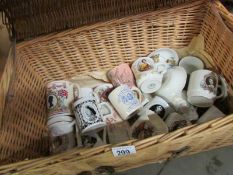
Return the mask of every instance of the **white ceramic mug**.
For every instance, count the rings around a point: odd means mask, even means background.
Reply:
[[[155,113],[164,120],[166,119],[167,115],[175,111],[174,110],[163,98],[162,98],[158,96],[157,96],[153,98],[145,107],[148,112],[148,115]]]
[[[212,71],[208,70],[197,70],[192,73],[190,78],[187,95],[188,99],[189,102],[193,105],[199,107],[208,107],[212,106],[215,100],[224,97],[227,91],[224,79],[217,74]],[[218,90],[219,88],[221,91],[220,95],[217,94]],[[222,84],[220,86],[219,84],[220,80]]]
[[[102,115],[103,120],[107,125],[116,123],[121,122],[122,122],[122,120],[115,110],[111,105],[109,102],[103,102],[98,105],[100,112]]]
[[[170,132],[176,130],[187,126],[191,124],[185,117],[175,112],[170,114],[169,114],[166,120],[165,119],[165,123],[166,123],[168,127]]]
[[[137,85],[141,90],[144,93],[152,93],[158,90],[161,86],[163,76],[154,70],[154,62],[151,58],[147,57],[140,57],[133,63],[131,69],[132,69],[135,76]]]
[[[179,111],[181,107],[185,105],[186,102],[185,101],[182,96],[182,91],[185,86],[187,78],[187,76],[186,71],[181,67],[175,66],[172,68],[168,69],[168,70],[164,76],[164,81],[162,86],[156,93],[156,94],[164,99],[175,108]]]
[[[90,132],[90,131],[99,129],[103,128],[106,124],[103,120],[95,99],[94,96],[86,97],[81,98],[74,102],[74,112],[77,122],[82,133]]]
[[[132,90],[126,85],[121,85],[113,90],[109,95],[108,97],[110,101],[114,107],[120,115],[123,120],[127,120],[128,119],[138,111],[142,106],[140,102],[135,96]]]
[[[72,115],[71,105],[74,100],[74,96],[73,85],[71,82],[63,80],[59,81],[54,81],[47,84],[47,104],[48,116],[50,117],[56,115]]]
[[[113,90],[113,85],[109,83],[105,83],[100,85],[96,87],[95,86],[93,93],[97,101],[97,103],[105,102],[108,101],[108,97],[109,93]]]

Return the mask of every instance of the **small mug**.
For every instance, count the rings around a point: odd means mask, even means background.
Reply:
[[[123,63],[119,65],[109,71],[108,71],[107,75],[114,87],[117,87],[123,84],[125,84],[131,88],[131,87],[135,86],[135,82],[133,73],[132,72],[132,71],[127,63]]]
[[[123,121],[122,120],[120,117],[109,102],[108,97],[109,94],[112,90],[114,85],[107,83],[100,85],[94,88],[94,95],[98,104],[98,105],[100,112],[102,115],[103,120],[107,125],[112,124],[119,122]]]
[[[227,87],[225,83],[226,83],[223,77],[220,77],[219,75],[212,71],[208,70],[197,70],[192,73],[190,79],[187,93],[188,101],[193,105],[199,107],[208,107],[212,106],[215,100],[224,97],[227,91]],[[221,92],[218,96],[218,88]],[[219,82],[221,82],[221,85],[219,85]]]
[[[137,85],[141,90],[144,93],[152,93],[156,91],[161,87],[163,75],[155,71],[154,66],[154,62],[151,58],[147,57],[140,57],[133,63],[131,69],[132,69],[136,79]]]
[[[99,129],[103,128],[106,124],[103,120],[95,99],[94,96],[86,97],[81,98],[74,102],[74,112],[77,122],[82,133],[90,132],[90,131]]]
[[[122,122],[122,120],[115,110],[114,109],[109,102],[103,102],[98,105],[100,112],[102,115],[103,121],[108,125],[116,123]]]
[[[72,132],[59,136],[55,137],[51,137],[51,135],[49,139],[50,149],[50,153],[53,154],[61,153],[71,149],[75,147],[76,147],[76,141],[74,132]]]
[[[139,108],[140,110],[142,106],[140,102],[135,96],[132,90],[126,85],[121,85],[113,90],[109,95],[108,97],[110,101],[114,107],[120,115],[123,120],[126,120],[133,116],[134,114],[138,112]]]
[[[131,132],[132,138],[139,139],[143,139],[156,135],[169,132],[168,131],[168,128],[164,121],[161,118],[161,117],[156,114],[149,114],[151,115],[147,116],[149,120],[142,120],[139,118],[131,127]]]
[[[93,93],[93,94],[95,97],[97,101],[97,103],[106,102],[108,101],[108,97],[109,93],[113,90],[113,85],[109,83],[103,83],[105,84],[98,85],[98,86],[94,88]]]
[[[165,122],[167,125],[170,132],[176,130],[187,126],[191,124],[185,117],[175,112],[170,114],[169,114],[166,120],[165,121]]]
[[[73,85],[71,82],[63,80],[59,81],[54,81],[47,84],[47,94],[46,92],[47,98],[47,104],[48,116],[51,117],[55,115],[72,115],[71,105],[74,100],[74,94]]]
[[[167,115],[175,111],[174,110],[163,98],[162,98],[158,96],[157,96],[151,100],[145,107],[147,109],[148,113],[147,115],[151,115],[151,114],[155,113],[164,120],[166,119]]]
[[[98,132],[92,132],[85,134],[84,134],[81,136],[82,144],[84,147],[97,147],[103,145],[107,144],[106,143],[106,137],[107,133],[106,132],[106,128],[104,128],[104,129]]]

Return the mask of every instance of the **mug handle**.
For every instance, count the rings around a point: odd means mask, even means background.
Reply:
[[[131,88],[131,90],[135,92],[137,95],[138,100],[142,103],[144,99],[143,98],[142,91],[141,93],[140,89],[134,86],[134,87]]]
[[[218,84],[217,89],[220,89],[221,90],[221,94],[215,97],[215,99],[224,98],[227,96],[228,86],[226,81],[224,77],[220,75],[219,74],[219,78],[221,82],[221,85],[219,85]]]
[[[73,89],[74,95],[74,99],[78,99],[79,95],[80,86],[76,83],[73,83]]]
[[[99,96],[94,92],[93,91],[93,95],[97,103],[100,103],[101,101]]]
[[[109,106],[111,105],[106,102],[102,102],[98,104],[98,108],[101,108],[104,104],[109,110],[110,112],[111,110],[111,113],[107,115],[113,115],[113,111],[111,107]],[[101,111],[100,112],[101,114]]]

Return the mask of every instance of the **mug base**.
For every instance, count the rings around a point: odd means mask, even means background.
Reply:
[[[99,122],[101,123],[96,123],[88,126],[84,129],[82,130],[82,134],[90,132],[94,130],[97,130],[101,129],[106,126],[106,123],[104,122]]]
[[[201,96],[190,96],[192,97],[188,97],[188,102],[193,105],[197,107],[205,108],[208,107],[212,106],[214,102],[212,99],[209,99],[205,97]]]
[[[145,80],[141,83],[140,88],[144,94],[145,93],[148,94],[156,92],[161,86],[161,81],[159,81],[156,79],[149,79]]]

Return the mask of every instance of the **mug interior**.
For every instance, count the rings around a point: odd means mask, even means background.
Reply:
[[[179,64],[179,66],[183,67],[187,73],[188,74],[190,74],[195,71],[200,69],[204,69],[204,64],[201,60],[201,59],[191,56],[186,56],[188,57],[184,57],[183,60],[182,58]]]

